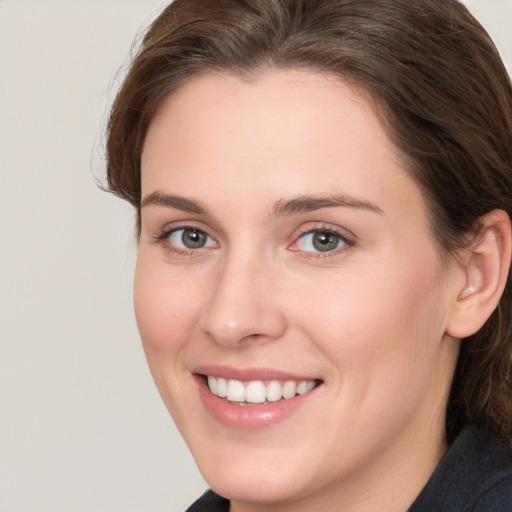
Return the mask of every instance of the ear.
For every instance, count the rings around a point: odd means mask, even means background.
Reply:
[[[511,222],[507,213],[501,210],[495,210],[480,219],[481,231],[474,243],[467,251],[462,262],[465,281],[464,285],[456,291],[458,295],[447,324],[446,333],[450,336],[461,339],[476,333],[484,324],[495,309],[500,299],[506,284],[511,261],[511,237]]]

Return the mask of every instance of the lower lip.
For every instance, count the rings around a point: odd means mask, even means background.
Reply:
[[[316,394],[318,387],[302,395],[297,395],[290,399],[282,399],[278,401],[259,405],[237,405],[219,397],[211,393],[205,382],[203,377],[197,375],[196,379],[198,383],[200,396],[203,403],[208,412],[220,423],[230,428],[242,430],[263,430],[271,427],[283,421],[292,415],[308,402],[312,395]]]

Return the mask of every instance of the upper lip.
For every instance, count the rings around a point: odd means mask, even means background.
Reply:
[[[295,374],[285,371],[267,368],[238,368],[225,366],[211,365],[197,366],[192,371],[194,374],[217,377],[245,382],[261,380],[289,380],[298,381],[321,380],[316,377]]]

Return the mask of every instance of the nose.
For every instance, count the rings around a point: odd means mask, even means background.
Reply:
[[[214,283],[209,296],[201,312],[201,328],[206,333],[217,343],[226,347],[235,347],[251,341],[265,342],[281,337],[286,330],[286,319],[284,313],[279,305],[281,292],[276,285],[275,272],[254,258],[240,257],[231,257],[222,262],[216,270]]]

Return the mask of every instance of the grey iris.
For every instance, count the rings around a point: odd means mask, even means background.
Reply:
[[[337,235],[327,232],[316,232],[313,236],[312,243],[316,250],[320,252],[326,252],[331,251],[337,248],[339,243],[339,239]]]
[[[184,229],[182,236],[182,241],[185,247],[191,249],[195,249],[203,247],[206,243],[207,239],[207,235],[203,232],[199,230],[191,229]]]

